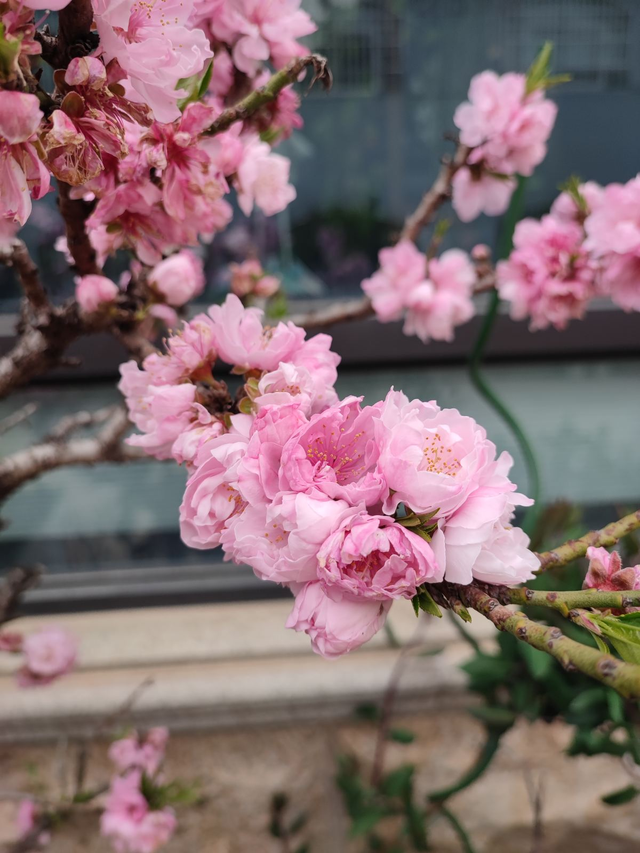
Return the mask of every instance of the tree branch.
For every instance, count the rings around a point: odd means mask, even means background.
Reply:
[[[459,586],[459,593],[465,604],[486,616],[498,630],[507,632],[535,648],[551,655],[568,671],[579,671],[615,689],[622,695],[628,698],[640,698],[640,666],[621,661],[607,654],[568,638],[556,627],[548,627],[533,621],[521,613],[515,613],[475,585]]]
[[[446,157],[443,161],[440,171],[433,185],[425,195],[416,210],[406,219],[400,238],[402,240],[416,241],[422,229],[431,222],[438,208],[451,197],[451,183],[454,175],[466,162],[471,149],[459,143],[452,158]]]
[[[37,313],[50,307],[49,300],[40,280],[38,268],[33,261],[24,242],[15,238],[8,249],[0,250],[0,260],[15,270],[25,295],[33,309]]]
[[[86,231],[86,221],[91,211],[91,205],[81,199],[71,199],[70,194],[71,187],[65,182],[58,180],[58,204],[61,216],[65,224],[67,243],[69,252],[73,258],[76,270],[82,276],[90,274],[101,274],[102,271],[97,262],[97,256]]]
[[[1,436],[32,416],[38,408],[37,404],[33,403],[28,403],[23,406],[1,420],[0,421],[0,436]]]
[[[65,466],[92,465],[102,462],[124,462],[148,457],[136,448],[124,444],[121,439],[131,425],[124,407],[117,406],[109,409],[103,409],[93,413],[83,412],[63,419],[53,431],[51,437],[40,443],[6,457],[0,461],[0,501],[4,501],[17,489],[25,483],[48,471]],[[96,424],[104,424],[94,436],[63,440],[75,430]]]
[[[312,54],[291,61],[282,69],[274,74],[265,85],[253,91],[235,105],[224,110],[211,125],[206,132],[210,135],[215,135],[225,131],[233,124],[239,121],[244,121],[264,105],[275,99],[281,90],[297,81],[301,74],[307,67],[312,66],[314,73],[309,89],[319,80],[328,91],[332,84],[332,77],[325,58],[317,54]]]
[[[20,567],[10,570],[0,586],[0,626],[17,617],[17,610],[20,598],[24,593],[38,584],[43,572],[43,568],[37,565],[32,567]]]
[[[640,590],[609,591],[593,589],[588,589],[572,591],[555,591],[535,590],[524,587],[515,589],[505,588],[496,597],[504,604],[509,603],[513,604],[543,606],[559,611],[563,616],[568,617],[570,611],[576,608],[609,609],[617,609],[622,610],[629,607],[640,606]]]
[[[550,569],[563,566],[585,555],[588,548],[592,546],[597,547],[608,547],[616,544],[619,540],[633,531],[640,528],[640,509],[610,524],[599,530],[589,532],[578,539],[570,540],[557,548],[537,555],[541,564],[538,574]]]

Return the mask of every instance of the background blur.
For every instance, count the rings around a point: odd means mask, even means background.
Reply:
[[[547,158],[527,185],[526,215],[539,216],[547,211],[561,184],[571,173],[603,183],[628,180],[637,172],[640,105],[640,4],[635,0],[307,0],[306,5],[320,26],[311,46],[328,56],[336,84],[328,97],[316,87],[302,103],[305,127],[279,149],[292,158],[297,200],[278,218],[239,218],[207,250],[208,286],[200,301],[207,304],[224,296],[226,264],[257,250],[268,268],[283,276],[291,304],[357,295],[360,281],[375,270],[377,250],[391,241],[403,219],[435,177],[441,155],[452,145],[442,135],[453,130],[452,113],[465,96],[471,75],[484,69],[525,71],[543,40],[555,42],[555,70],[572,74],[573,82],[552,92],[560,107]],[[49,568],[46,584],[29,598],[33,611],[256,598],[280,593],[274,584],[262,584],[247,570],[223,564],[215,552],[188,551],[179,540],[177,519],[186,474],[174,465],[152,462],[54,472],[22,489],[7,505],[4,514],[11,524],[0,535],[0,558],[3,564],[42,562]],[[640,358],[640,317],[597,304],[584,322],[574,322],[567,332],[530,333],[504,316],[498,324],[487,370],[489,379],[526,428],[540,457],[545,501],[562,499],[579,504],[593,525],[640,499],[640,467],[636,461],[640,400],[636,387]],[[479,323],[460,328],[455,344],[426,346],[403,337],[398,326],[375,326],[369,321],[333,329],[343,364],[337,392],[364,394],[368,403],[378,401],[392,384],[409,394],[457,408],[481,421],[500,450],[509,449],[517,460],[513,478],[526,491],[526,476],[510,435],[471,388],[464,364]],[[28,444],[70,410],[100,407],[118,399],[115,383],[122,354],[112,341],[96,338],[82,344],[83,367],[58,373],[1,404],[0,418],[31,399],[39,406],[29,425],[2,437],[4,453]],[[62,255],[53,248],[62,228],[51,196],[39,203],[24,233],[55,297],[71,293],[72,284]],[[482,217],[468,226],[453,225],[444,244],[469,249],[479,241],[495,246],[501,221]],[[9,271],[0,269],[0,344],[10,344],[18,293]]]

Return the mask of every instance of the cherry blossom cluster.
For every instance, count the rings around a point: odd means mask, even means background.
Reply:
[[[333,387],[338,359],[324,334],[307,340],[303,330],[288,322],[263,329],[259,310],[244,307],[235,295],[185,325],[179,334],[168,338],[166,354],[147,357],[141,370],[133,361],[123,366],[121,386],[133,421],[144,433],[128,440],[155,456],[185,462],[190,473],[180,511],[181,536],[187,545],[203,550],[221,546],[228,558],[251,566],[259,578],[290,587],[297,600],[287,626],[309,634],[314,650],[330,658],[363,644],[379,630],[394,599],[415,597],[421,584],[446,580],[467,585],[474,579],[511,585],[530,578],[538,560],[528,549],[528,537],[511,523],[515,508],[531,504],[507,477],[513,460],[505,452],[499,456],[483,430],[473,419],[391,390],[383,402],[368,407],[356,396],[339,401]],[[237,414],[215,414],[222,387],[211,371],[217,356],[244,377]]]
[[[515,188],[517,175],[530,176],[546,155],[547,143],[556,119],[557,106],[545,96],[545,78],[533,82],[531,74],[506,73],[501,76],[492,71],[485,71],[472,78],[467,101],[457,107],[453,120],[460,132],[460,142],[471,149],[466,164],[454,174],[452,184],[454,209],[462,222],[469,222],[482,213],[494,216],[505,212]]]
[[[395,247],[382,249],[379,254],[380,269],[369,279],[362,282],[362,288],[370,298],[379,322],[389,322],[404,318],[404,332],[408,335],[417,335],[425,344],[429,339],[449,341],[453,339],[455,327],[468,321],[475,313],[472,298],[476,277],[475,267],[466,253],[455,249],[445,251],[440,257],[429,259],[410,240],[402,240]]]
[[[77,643],[74,637],[65,630],[56,626],[47,626],[25,637],[17,632],[3,631],[0,635],[0,651],[22,656],[22,663],[16,674],[18,686],[26,688],[31,687],[46,686],[68,673],[74,668],[77,657]]]
[[[298,113],[299,99],[291,89],[283,89],[272,103],[215,137],[207,131],[226,106],[261,86],[268,77],[267,62],[279,67],[307,51],[296,41],[316,28],[297,0],[218,0],[212,3],[195,0],[163,0],[159,2],[92,0],[99,45],[94,54],[75,58],[54,73],[55,88],[43,112],[39,98],[25,91],[0,90],[0,178],[3,188],[0,206],[0,239],[8,240],[31,214],[31,200],[41,198],[50,188],[51,174],[73,187],[72,196],[93,202],[94,207],[86,226],[100,263],[119,248],[130,249],[143,264],[154,265],[182,246],[194,246],[225,228],[233,214],[226,196],[235,188],[240,209],[248,216],[256,205],[268,216],[282,211],[296,196],[289,180],[290,161],[271,148],[303,123]],[[43,50],[35,37],[34,8],[65,8],[66,2],[6,0],[0,11],[4,45],[13,64],[12,77],[31,76],[29,59]]]
[[[159,727],[150,730],[143,740],[135,733],[114,742],[109,749],[109,756],[118,771],[112,780],[101,818],[101,834],[109,839],[118,853],[152,853],[168,842],[175,830],[177,823],[172,807],[163,804],[163,780],[160,772],[168,739],[168,729]]]
[[[540,220],[524,219],[515,227],[514,248],[509,258],[497,265],[496,275],[499,294],[510,303],[511,316],[515,319],[530,318],[531,329],[540,329],[550,325],[562,330],[571,319],[583,317],[590,302],[596,297],[607,297],[626,311],[640,311],[640,178],[634,178],[624,185],[611,184],[603,188],[592,182],[580,185],[575,182],[556,199],[549,214]]]

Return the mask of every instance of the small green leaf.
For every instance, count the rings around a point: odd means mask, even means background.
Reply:
[[[420,587],[412,600],[416,615],[418,615],[418,609],[440,618],[442,617],[442,612],[428,591],[424,587]]]
[[[510,728],[516,721],[517,715],[509,709],[496,706],[478,706],[469,709],[469,713],[491,728],[502,729]]]
[[[415,739],[415,734],[408,729],[400,728],[393,728],[389,730],[387,735],[389,739],[400,743],[407,744],[412,743]]]
[[[633,785],[628,786],[601,797],[602,802],[611,806],[621,805],[629,802],[636,798],[640,793],[640,789]]]
[[[524,643],[522,643],[519,649],[521,655],[524,660],[530,675],[537,680],[541,680],[545,678],[555,665],[554,660],[550,655]]]
[[[369,702],[358,704],[355,709],[355,714],[359,719],[371,722],[377,722],[380,717],[380,709],[375,703]]]
[[[622,725],[625,721],[625,715],[624,702],[619,693],[612,689],[606,690],[607,703],[610,717],[613,722]]]
[[[385,776],[381,783],[380,788],[382,792],[389,797],[397,797],[401,798],[405,797],[410,793],[413,782],[413,776],[415,769],[414,765],[407,764],[400,767]]]
[[[387,811],[380,807],[373,806],[355,819],[352,823],[349,834],[353,838],[366,834],[375,828],[378,823],[387,816]]]

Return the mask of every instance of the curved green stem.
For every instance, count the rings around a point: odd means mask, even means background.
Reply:
[[[487,738],[474,764],[467,773],[462,776],[457,782],[448,787],[432,793],[428,795],[429,801],[437,805],[442,804],[452,796],[470,786],[485,772],[491,763],[499,747],[503,731],[496,728],[488,728],[487,733]]]
[[[500,298],[497,290],[492,290],[489,306],[471,355],[469,365],[470,375],[473,385],[509,428],[519,446],[527,469],[529,495],[535,500],[535,505],[526,514],[523,527],[529,534],[534,526],[539,511],[540,489],[540,476],[536,458],[527,436],[515,417],[490,386],[484,376],[481,369],[484,356],[498,313]],[[522,204],[526,180],[520,176],[505,219],[498,252],[498,258],[506,257],[511,249],[513,236]]]
[[[468,834],[456,816],[450,810],[443,806],[440,809],[440,813],[449,823],[461,842],[461,848],[464,853],[475,853],[475,849],[472,844]]]

